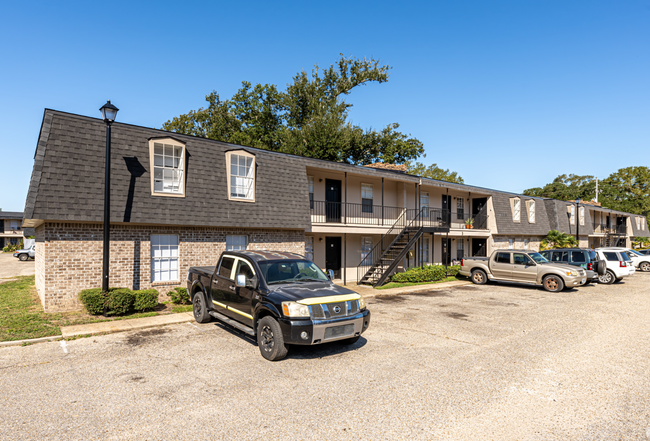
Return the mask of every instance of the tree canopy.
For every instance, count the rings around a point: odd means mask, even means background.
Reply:
[[[456,172],[452,172],[448,169],[443,169],[437,166],[437,164],[432,164],[428,167],[420,162],[410,163],[412,162],[407,162],[407,173],[433,179],[462,184],[464,183],[463,178]]]
[[[401,164],[416,159],[424,153],[423,144],[417,139],[399,131],[399,123],[392,123],[380,130],[365,129],[348,121],[348,113],[352,105],[345,99],[355,88],[371,83],[383,83],[388,81],[390,66],[380,64],[378,60],[346,58],[342,54],[335,64],[323,70],[316,65],[310,74],[304,71],[295,75],[284,91],[271,84],[253,84],[243,81],[241,87],[230,99],[222,100],[216,90],[206,96],[208,106],[173,118],[162,125],[165,130],[213,139],[226,142],[304,156],[362,165],[378,162]]]
[[[650,168],[643,166],[635,166],[620,169],[599,182],[599,191],[598,200],[602,206],[612,209],[646,216],[650,216]],[[579,197],[584,200],[593,200],[596,196],[596,182],[594,176],[580,176],[571,174],[567,175],[560,175],[550,183],[541,188],[532,188],[524,191],[524,195],[553,198],[563,200],[573,200]]]

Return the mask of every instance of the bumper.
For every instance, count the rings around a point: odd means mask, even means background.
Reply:
[[[355,337],[360,335],[368,329],[370,322],[370,313],[367,309],[352,316],[338,319],[326,320],[292,320],[284,318],[279,319],[279,323],[283,333],[284,340],[286,344],[304,345],[312,345],[346,339]],[[301,336],[303,332],[307,333],[306,339]]]
[[[564,278],[566,287],[571,287],[580,286],[584,285],[587,281],[588,280],[586,275],[584,276],[565,276]]]

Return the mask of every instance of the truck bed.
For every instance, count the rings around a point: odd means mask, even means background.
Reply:
[[[200,275],[208,277],[210,277],[214,274],[216,266],[201,266],[199,267],[191,267],[190,273],[191,272]]]

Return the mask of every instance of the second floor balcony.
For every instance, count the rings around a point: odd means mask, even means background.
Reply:
[[[314,225],[333,224],[352,226],[390,227],[398,221],[414,222],[413,226],[443,229],[487,229],[487,210],[482,210],[477,213],[472,213],[461,210],[453,211],[439,208],[423,207],[419,209],[409,209],[397,207],[377,205],[353,203],[318,201],[310,202],[311,210],[311,220]]]
[[[601,223],[593,222],[593,230],[595,234],[614,234],[627,235],[627,227],[625,224],[619,225],[609,225],[606,223]]]

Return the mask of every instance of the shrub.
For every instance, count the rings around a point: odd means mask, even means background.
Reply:
[[[107,298],[106,294],[102,292],[101,288],[94,288],[90,289],[84,290],[79,294],[79,299],[86,309],[90,314],[98,315],[103,313]]]
[[[186,288],[182,287],[176,287],[169,294],[173,303],[178,304],[190,304],[190,299]]]
[[[107,315],[121,315],[126,314],[133,308],[135,297],[134,292],[127,288],[110,288],[108,294],[108,298],[106,303],[108,308]]]
[[[436,281],[444,279],[446,276],[445,271],[445,267],[441,265],[431,265],[433,266],[415,267],[404,272],[393,275],[391,281],[400,283],[409,282],[414,283]]]
[[[450,276],[456,276],[460,270],[460,265],[452,265],[454,266],[449,266],[447,270],[447,275]]]
[[[155,308],[158,304],[158,291],[155,289],[149,289],[145,290],[138,290],[133,292],[135,297],[134,305],[134,309],[138,311],[143,311]]]

